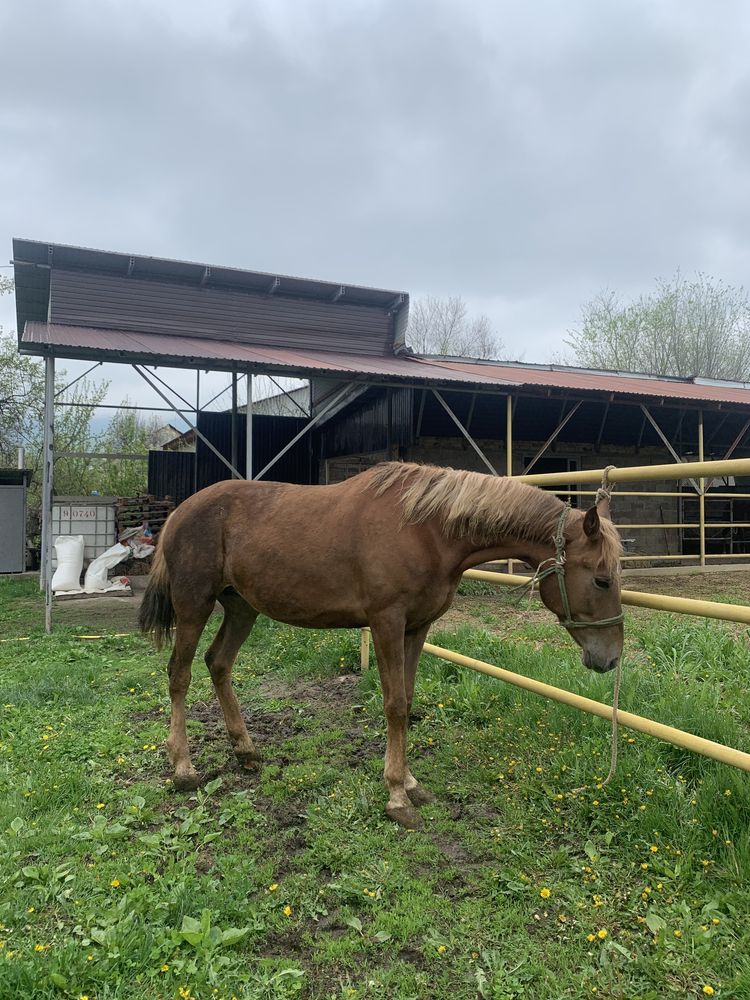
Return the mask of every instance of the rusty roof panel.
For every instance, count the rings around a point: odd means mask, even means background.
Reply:
[[[482,362],[454,359],[437,362],[444,368],[470,376],[478,369],[491,377],[501,377],[523,385],[580,391],[591,391],[629,395],[712,402],[727,402],[750,405],[750,388],[735,383],[671,377],[661,377],[639,374],[603,372],[560,366],[526,365],[496,362]]]
[[[210,338],[103,329],[28,321],[20,342],[23,353],[39,354],[50,348],[60,357],[118,361],[193,367],[209,366],[226,370],[236,366],[300,376],[325,373],[350,377],[402,380],[478,388],[530,388],[639,397],[645,401],[656,398],[707,404],[726,403],[750,407],[750,387],[729,383],[601,372],[573,368],[409,356],[369,356],[330,350],[260,344],[246,344]]]
[[[244,344],[205,338],[111,330],[50,323],[27,322],[21,341],[23,353],[43,353],[50,347],[57,356],[117,361],[197,367],[209,361],[214,367],[229,369],[235,366],[304,375],[324,372],[350,377],[363,376],[420,381],[462,383],[496,386],[515,384],[508,380],[478,372],[473,379],[468,374],[452,372],[436,362],[405,356],[366,356],[333,351]]]

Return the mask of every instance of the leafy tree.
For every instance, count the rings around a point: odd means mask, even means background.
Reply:
[[[500,357],[506,351],[503,342],[494,333],[489,319],[485,314],[470,318],[466,304],[461,297],[438,298],[429,296],[415,301],[411,304],[406,340],[410,348],[417,354],[449,355],[487,359]]]
[[[750,380],[750,307],[745,289],[731,286],[700,273],[689,281],[678,272],[672,279],[657,279],[655,290],[631,302],[623,302],[615,292],[607,289],[583,306],[580,326],[569,333],[566,343],[574,351],[574,363],[587,367],[646,372],[660,375],[693,376],[744,381]]]
[[[99,440],[98,450],[107,453],[140,454],[146,456],[152,444],[154,433],[161,424],[155,414],[145,418],[135,410],[123,409],[116,413]],[[146,492],[148,480],[148,464],[147,457],[142,461],[127,459],[103,459],[98,461],[96,471],[99,493],[117,496],[135,496]]]

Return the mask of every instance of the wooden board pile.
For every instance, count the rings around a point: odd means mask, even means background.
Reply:
[[[116,526],[118,535],[128,528],[140,527],[147,520],[155,542],[168,516],[174,508],[174,501],[169,498],[160,499],[149,495],[131,498],[118,498],[115,505]],[[148,557],[143,559],[128,558],[118,569],[126,576],[138,576],[148,574],[152,558]]]
[[[159,499],[148,495],[131,498],[118,498],[116,502],[116,524],[118,535],[127,528],[138,527],[147,521],[154,537],[156,539],[168,516],[174,508],[174,502],[171,498]]]

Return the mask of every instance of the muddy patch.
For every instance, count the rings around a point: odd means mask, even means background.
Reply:
[[[243,716],[251,737],[262,743],[271,743],[288,739],[301,731],[298,715],[290,708],[283,708],[278,710],[270,711],[257,710],[253,711],[243,710]],[[205,728],[205,734],[220,732],[226,739],[226,731],[223,713],[217,700],[194,702],[189,709],[189,718],[201,722]]]

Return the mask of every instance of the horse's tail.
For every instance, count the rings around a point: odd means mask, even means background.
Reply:
[[[172,633],[175,622],[175,613],[172,601],[168,569],[164,555],[163,546],[164,536],[167,525],[164,524],[153,559],[149,579],[139,611],[138,624],[142,634],[152,634],[155,646],[158,650],[167,642],[171,641]]]

